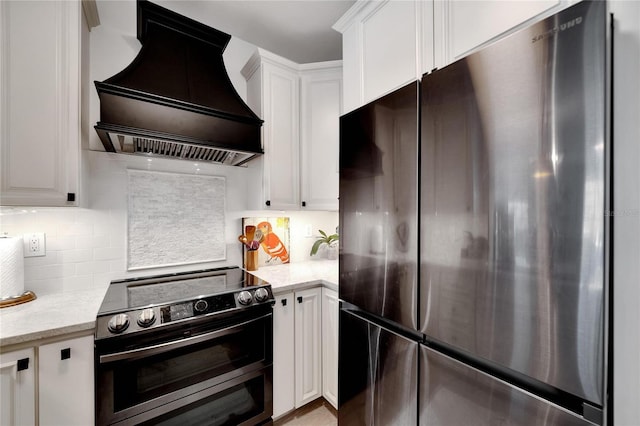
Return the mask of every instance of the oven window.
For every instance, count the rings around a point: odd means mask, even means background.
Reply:
[[[253,379],[218,393],[142,424],[140,426],[148,426],[152,425],[165,426],[217,426],[236,425],[265,413],[265,376],[261,375]]]
[[[271,358],[265,336],[270,335],[269,322],[262,320],[240,328],[238,332],[170,351],[134,360],[118,362],[113,368],[113,385],[114,408],[116,412],[197,384],[201,386],[209,386],[244,372],[236,370],[257,362],[269,362]],[[227,373],[231,375],[218,377]]]

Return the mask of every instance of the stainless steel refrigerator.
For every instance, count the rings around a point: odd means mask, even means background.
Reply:
[[[340,118],[340,252],[339,423],[343,425],[582,425],[606,423],[610,390],[608,383],[608,226],[606,213],[609,205],[607,107],[607,18],[605,2],[581,2],[371,103]]]

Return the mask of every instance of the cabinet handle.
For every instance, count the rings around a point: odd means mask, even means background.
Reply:
[[[281,302],[282,306],[286,306],[287,304],[287,299],[282,299]]]
[[[270,206],[271,204],[270,200],[266,200],[265,204],[267,205],[265,206]]]
[[[61,350],[61,360],[63,360],[70,359],[71,357],[70,348],[66,348]]]
[[[302,207],[306,207],[306,201],[302,201]]]
[[[67,202],[74,202],[75,200],[75,193],[67,193]]]
[[[303,299],[303,298],[302,296],[298,296],[297,299],[298,303],[302,303]]]
[[[26,370],[29,368],[29,358],[25,358],[23,359],[19,359],[17,362],[17,371],[21,371]]]

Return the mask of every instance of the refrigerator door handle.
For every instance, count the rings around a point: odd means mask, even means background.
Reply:
[[[423,334],[410,329],[405,328],[396,323],[384,318],[378,317],[367,312],[356,308],[351,308],[352,305],[344,303],[341,310],[360,319],[369,323],[372,323],[384,330],[409,340],[420,343],[424,342],[425,338]]]

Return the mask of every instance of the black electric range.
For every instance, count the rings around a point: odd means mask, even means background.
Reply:
[[[241,311],[259,305],[273,304],[274,298],[269,284],[238,267],[227,267],[112,281],[106,293],[97,315],[96,340],[161,328],[173,324],[198,319],[203,316]]]
[[[269,284],[236,267],[229,267],[114,281],[110,285],[98,314],[95,338],[96,391],[96,425],[130,425],[185,424],[202,426],[219,425],[236,425],[251,426],[271,424],[272,396],[273,295]]]

